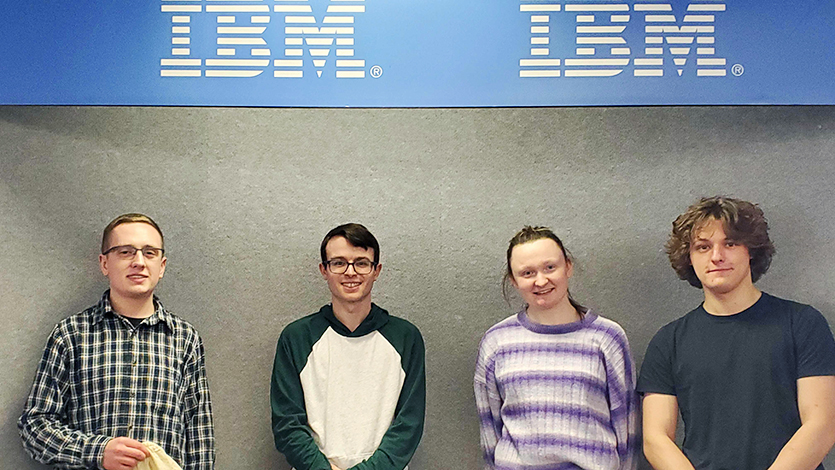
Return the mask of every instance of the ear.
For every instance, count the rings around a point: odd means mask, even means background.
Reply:
[[[518,288],[518,285],[516,281],[515,282],[515,277],[511,274],[509,274],[507,278],[508,278],[509,281],[514,288]]]
[[[327,269],[324,264],[320,263],[318,266],[321,274],[324,279],[327,279]]]
[[[568,278],[571,278],[573,275],[573,264],[570,260],[566,260],[566,274]]]
[[[167,263],[167,258],[165,257],[163,257],[161,261],[160,267],[160,271],[159,278],[162,278],[164,274]]]
[[[370,275],[374,277],[373,278],[375,281],[379,276],[381,272],[382,266],[382,264],[377,264],[376,266]]]
[[[99,266],[101,271],[104,276],[108,276],[108,269],[107,264],[108,262],[107,255],[101,254],[99,254]]]

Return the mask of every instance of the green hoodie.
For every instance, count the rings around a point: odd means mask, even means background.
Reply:
[[[425,406],[424,342],[418,329],[407,321],[390,315],[373,303],[371,311],[354,332],[349,331],[335,316],[331,305],[324,306],[317,312],[289,324],[282,332],[277,345],[271,385],[272,424],[276,447],[296,470],[331,470],[330,462],[343,469],[360,470],[403,470],[416,450],[422,434]]]

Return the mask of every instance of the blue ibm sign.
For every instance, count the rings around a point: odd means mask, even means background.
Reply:
[[[731,104],[835,104],[835,32],[827,26],[835,17],[834,2],[721,1],[717,0],[661,1],[576,0],[423,0],[415,2],[371,0],[158,0],[146,2],[89,1],[85,2],[6,2],[7,24],[0,33],[0,104],[23,104],[390,107]]]

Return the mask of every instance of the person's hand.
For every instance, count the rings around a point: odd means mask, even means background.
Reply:
[[[150,451],[139,441],[126,437],[117,437],[108,441],[105,447],[102,462],[102,467],[106,470],[131,470],[141,461],[150,455]]]
[[[340,468],[336,466],[332,463],[329,465],[331,465],[331,469],[334,470],[341,470]]]

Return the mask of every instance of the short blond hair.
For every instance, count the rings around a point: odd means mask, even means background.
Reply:
[[[160,235],[163,246],[158,248],[164,248],[164,237],[160,228],[156,222],[148,216],[140,213],[128,213],[119,216],[112,220],[105,228],[102,235],[101,250],[102,254],[109,249],[110,235],[114,228],[122,224],[129,223],[145,223],[152,226]]]

